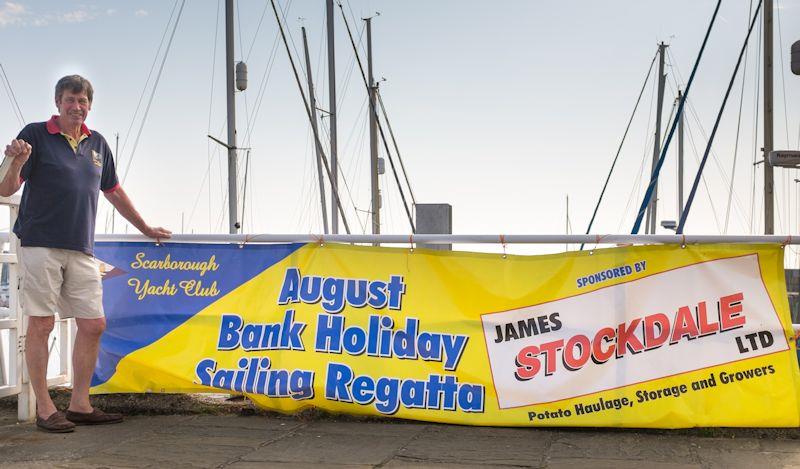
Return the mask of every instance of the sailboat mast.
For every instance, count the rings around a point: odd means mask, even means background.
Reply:
[[[653,157],[651,171],[651,175],[655,170],[655,168],[658,163],[661,147],[661,123],[665,83],[664,64],[665,66],[665,52],[666,46],[663,42],[659,44],[659,54],[658,89],[656,119]],[[658,181],[654,186],[651,201],[647,213],[646,233],[654,234],[656,230]]]
[[[684,198],[683,194],[684,184],[684,175],[683,177],[684,169],[684,113],[681,113],[678,126],[678,210],[678,218],[680,218],[684,208]],[[680,102],[682,95],[682,91],[678,88],[678,93],[677,102]]]
[[[235,110],[234,88],[235,84],[234,69],[234,0],[226,0],[226,83],[227,105],[227,127],[228,139],[227,143],[228,155],[228,182],[229,234],[236,234],[238,230],[238,224],[237,215],[238,211],[237,190],[237,176]]]
[[[331,200],[336,200],[338,189],[338,162],[337,139],[337,118],[336,95],[335,63],[334,42],[334,11],[333,0],[326,0],[327,43],[329,108],[331,175]],[[338,234],[338,226],[339,218],[336,206],[332,204],[331,209],[331,229],[333,234]]]
[[[317,119],[317,107],[313,84],[312,73],[307,40],[306,28],[301,26],[306,67],[307,80],[309,96],[310,110],[312,117],[311,124],[315,139],[316,161],[320,193],[321,213],[322,217],[324,234],[329,234],[327,214],[327,206],[325,198],[325,191],[321,157],[322,150],[319,135]]]
[[[764,233],[768,235],[774,233],[774,188],[773,169],[768,160],[768,155],[773,149],[773,0],[764,0],[764,23],[764,78],[764,140],[763,151],[764,179]]]
[[[119,133],[115,133],[115,145],[116,165],[118,167],[122,167],[121,160],[121,156],[119,152]],[[115,219],[116,207],[112,208],[111,223],[111,232],[115,234]]]
[[[373,73],[372,39],[371,28],[371,18],[366,18],[368,62],[369,113],[370,149],[370,164],[371,186],[372,201],[371,205],[372,221],[372,234],[380,234],[380,206],[381,202],[378,175],[378,151],[377,128],[376,95],[376,88]]]
[[[565,227],[565,234],[570,234],[569,208],[569,196],[570,195],[566,194],[566,206]],[[567,242],[565,245],[565,252],[569,250],[569,245]]]

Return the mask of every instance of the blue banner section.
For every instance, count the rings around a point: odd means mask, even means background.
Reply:
[[[205,308],[260,273],[295,252],[302,244],[250,245],[232,245],[172,244],[100,242],[95,245],[95,255],[101,265],[104,292],[103,301],[107,322],[107,330],[101,338],[98,365],[92,380],[92,387],[101,384],[111,378],[120,359],[130,353],[155,342]]]

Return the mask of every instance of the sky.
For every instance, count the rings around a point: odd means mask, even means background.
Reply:
[[[454,234],[545,234],[584,233],[660,41],[668,44],[662,134],[666,133],[678,86],[684,89],[716,3],[708,0],[649,1],[420,1],[341,0],[363,60],[367,59],[363,17],[373,17],[374,72],[417,203],[451,203]],[[124,187],[147,222],[183,233],[227,233],[227,155],[207,134],[226,141],[224,2],[207,0],[172,1],[0,0],[0,60],[22,116],[18,117],[6,85],[0,93],[0,141],[12,140],[24,123],[47,120],[55,111],[52,88],[60,76],[77,72],[91,80],[96,90],[87,124],[109,140]],[[249,149],[240,153],[241,196],[245,233],[321,233],[322,227],[312,133],[269,1],[237,0],[235,59],[247,61],[249,88],[236,94],[238,144]],[[762,166],[752,164],[762,158],[760,19],[723,116],[686,229],[689,234],[763,234]],[[366,96],[340,11],[336,6],[335,31],[339,153],[345,209],[353,233],[369,232],[370,183]],[[687,195],[741,48],[755,1],[736,0],[723,3],[689,94],[684,182]],[[592,233],[629,233],[645,190],[651,164],[655,116],[655,72],[648,81],[593,228]],[[800,77],[789,72],[789,46],[800,38],[800,3],[775,1],[774,141],[776,149],[797,149],[800,132]],[[324,0],[279,0],[279,7],[305,87],[300,26],[306,26],[318,108],[328,110]],[[775,169],[776,233],[800,233],[800,191],[797,170]],[[411,231],[387,160],[387,173],[382,176],[382,233],[403,234]],[[672,142],[659,185],[658,220],[677,220],[677,143]],[[110,206],[103,200],[98,213],[98,232],[112,232]],[[509,252],[554,252],[565,246],[517,246]],[[113,232],[134,232],[118,217]]]

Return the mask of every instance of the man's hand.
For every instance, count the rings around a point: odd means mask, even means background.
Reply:
[[[11,164],[7,171],[3,175],[0,181],[0,196],[7,197],[18,191],[21,186],[20,174],[24,165],[31,155],[32,146],[22,139],[14,139],[5,148],[5,156],[10,159]]]
[[[148,226],[141,232],[146,236],[150,238],[159,239],[167,239],[171,237],[172,232],[164,228],[160,227],[154,227]]]
[[[20,167],[27,161],[30,156],[32,149],[31,145],[21,139],[14,139],[5,149],[5,157],[14,158],[14,163]]]

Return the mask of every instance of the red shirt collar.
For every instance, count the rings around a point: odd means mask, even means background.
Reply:
[[[52,115],[52,117],[46,122],[46,126],[47,130],[50,134],[60,134],[61,132],[60,128],[57,123],[59,115]],[[84,122],[81,126],[81,133],[87,136],[91,136],[91,132]]]

